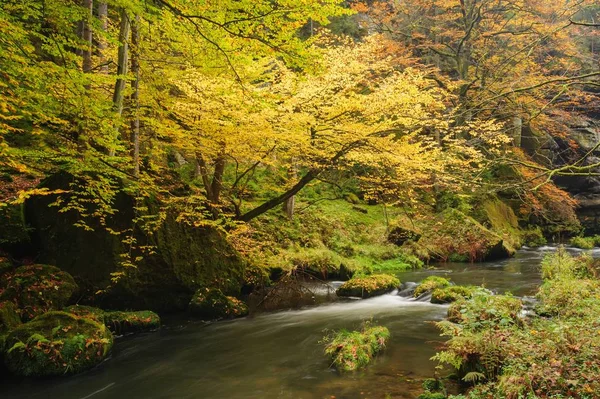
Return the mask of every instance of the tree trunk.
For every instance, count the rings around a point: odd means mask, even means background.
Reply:
[[[218,206],[220,202],[220,196],[223,186],[223,176],[226,163],[225,160],[225,156],[222,154],[217,157],[215,164],[215,168],[212,181],[211,188],[212,198],[209,198],[213,205]]]
[[[283,207],[284,211],[289,219],[290,220],[292,220],[294,215],[295,209],[295,195],[286,200],[283,205]],[[288,170],[288,177],[294,180],[297,178],[297,170],[295,166],[291,166]]]
[[[139,177],[140,132],[139,99],[140,67],[140,55],[139,51],[140,37],[139,30],[140,16],[136,15],[133,23],[131,29],[132,48],[131,55],[131,66],[134,77],[132,84],[133,91],[132,96],[133,112],[131,141],[132,147],[132,158],[134,169],[134,176]]]
[[[128,72],[128,66],[129,44],[128,44],[130,28],[130,23],[129,18],[125,9],[121,9],[121,16],[119,40],[120,44],[118,52],[118,68],[117,72],[118,76],[113,95],[113,102],[114,108],[119,118],[122,116],[123,112],[124,88],[125,90],[126,81],[125,77]],[[115,126],[115,141],[118,140],[119,130],[119,121]],[[111,147],[109,151],[109,156],[114,156],[115,152],[114,147]]]
[[[90,73],[92,70],[92,31],[91,24],[93,16],[93,0],[83,0],[83,6],[86,10],[86,15],[87,19],[83,21],[82,33],[82,37],[86,44],[86,47],[82,54],[83,58],[82,67],[84,73]]]
[[[276,207],[295,195],[303,188],[320,174],[321,170],[313,169],[308,172],[291,188],[279,196],[268,201],[246,213],[240,216],[239,220],[247,222],[264,213]]]
[[[108,6],[106,2],[102,2],[98,4],[98,16],[103,33],[98,39],[98,47],[100,58],[100,72],[104,74],[108,74],[108,70],[109,72],[105,51],[106,53],[107,45],[104,35],[107,34],[108,28]]]
[[[516,147],[521,147],[522,141],[522,134],[523,122],[521,117],[517,115],[512,118],[513,130],[513,145]]]

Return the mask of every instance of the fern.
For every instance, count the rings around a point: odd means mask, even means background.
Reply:
[[[483,380],[487,379],[485,375],[482,373],[474,371],[471,371],[466,374],[462,379],[464,381],[468,383],[476,383]]]

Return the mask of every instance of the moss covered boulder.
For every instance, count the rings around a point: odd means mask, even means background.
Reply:
[[[413,295],[414,297],[418,297],[425,293],[430,292],[436,289],[443,288],[450,286],[450,281],[445,278],[437,276],[429,276],[420,283],[416,288]]]
[[[160,317],[155,313],[151,311],[136,311],[132,312],[118,311],[105,311],[101,309],[93,307],[81,305],[73,305],[64,309],[64,311],[80,317],[91,319],[103,324],[107,327],[115,334],[120,335],[145,332],[154,331],[160,328]]]
[[[449,286],[447,287],[434,289],[432,293],[431,299],[431,303],[440,304],[451,303],[463,298],[467,299],[471,298],[473,294],[478,288],[470,286]]]
[[[344,297],[357,297],[366,298],[387,293],[399,287],[401,282],[394,276],[386,274],[374,274],[369,276],[354,277],[343,284],[336,290],[336,295]]]
[[[389,330],[385,327],[379,326],[371,326],[367,324],[363,327],[361,331],[352,331],[342,330],[331,336],[324,338],[326,345],[324,353],[330,357],[334,366],[341,371],[353,371],[364,367],[369,364],[376,354],[380,352],[384,348],[387,341],[390,336]]]
[[[21,324],[21,320],[17,309],[14,303],[8,301],[0,302],[0,335],[7,333]]]
[[[224,295],[219,289],[212,289],[204,288],[198,290],[190,302],[188,310],[193,316],[210,319],[232,318],[246,316],[248,313],[248,308],[246,304],[234,297]]]
[[[104,324],[104,319],[105,311],[101,309],[94,307],[82,305],[72,305],[67,307],[62,310],[65,312],[70,313],[79,317],[84,318],[91,319]]]
[[[77,291],[78,287],[71,275],[53,266],[45,265],[30,265],[28,266],[22,266],[9,273],[2,276],[2,283],[3,287],[0,296],[0,300],[8,300],[14,302],[20,310],[20,315],[24,322],[48,311],[61,309],[66,305],[73,294]]]
[[[144,332],[153,331],[160,328],[160,317],[155,313],[151,311],[123,312],[119,311],[113,311],[104,313],[104,323],[112,332],[119,335]]]
[[[216,286],[229,296],[238,294],[242,285],[246,263],[239,253],[230,245],[223,230],[215,227],[199,227],[180,221],[178,213],[168,211],[161,219],[156,216],[165,210],[156,198],[147,198],[142,205],[132,196],[122,191],[117,194],[112,203],[117,212],[106,219],[106,227],[96,220],[88,218],[84,220],[93,230],[84,230],[75,225],[82,222],[81,217],[76,211],[59,212],[59,208],[48,205],[56,201],[56,195],[36,196],[26,200],[25,213],[26,222],[32,227],[32,240],[41,262],[56,265],[73,276],[81,289],[83,303],[107,309],[123,310],[128,309],[162,312],[184,311],[198,287]],[[41,186],[52,190],[57,189],[72,190],[72,185],[86,187],[90,184],[84,179],[64,173],[59,173],[46,179]],[[116,285],[111,282],[111,273],[123,272],[121,255],[126,253],[136,260],[136,268],[129,268]],[[107,228],[117,231],[131,231],[136,243],[134,247],[122,242],[122,236],[111,234]],[[152,222],[152,226],[145,226],[135,221],[139,207],[146,208],[144,218]],[[87,203],[86,213],[91,214],[97,211],[93,203]],[[113,286],[111,290],[96,296],[96,291],[103,290],[109,285]],[[69,196],[63,196],[66,202]]]
[[[429,251],[431,259],[447,261],[475,262],[507,258],[515,254],[515,248],[511,244],[511,240],[487,227],[470,216],[455,209],[446,209],[431,220],[427,229],[419,241],[420,245]]]
[[[12,331],[6,338],[4,356],[4,361],[8,370],[15,375],[36,377],[75,374],[88,370],[99,364],[109,355],[113,342],[112,334],[104,325],[90,319],[81,318],[67,312],[48,312],[21,326]]]

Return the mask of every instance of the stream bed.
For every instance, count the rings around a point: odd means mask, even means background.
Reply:
[[[94,370],[75,377],[40,381],[24,380],[3,381],[0,390],[0,398],[47,399],[174,398],[226,399],[231,398],[349,399],[368,398],[415,398],[420,391],[421,379],[432,376],[435,364],[429,360],[443,340],[432,323],[445,317],[448,305],[435,305],[425,301],[417,301],[394,293],[364,300],[339,301],[310,308],[259,314],[253,317],[209,324],[193,323],[165,328],[156,333],[117,340],[110,359]],[[425,269],[397,274],[402,282],[418,282],[432,274],[450,278],[455,283],[481,285],[500,293],[509,291],[518,296],[533,295],[540,283],[539,264],[545,253],[555,248],[545,247],[537,249],[522,249],[512,259],[476,264],[445,264],[433,269]],[[365,371],[341,374],[330,368],[320,341],[327,331],[343,328],[358,329],[363,321],[370,320],[389,328],[392,336],[386,349]]]

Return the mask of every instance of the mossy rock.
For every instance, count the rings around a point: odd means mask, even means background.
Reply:
[[[86,303],[105,309],[125,310],[129,309],[168,312],[184,311],[196,290],[205,286],[215,286],[228,295],[237,295],[241,289],[246,261],[230,243],[224,230],[213,226],[198,227],[180,220],[178,211],[168,211],[152,229],[144,228],[143,224],[135,223],[139,207],[148,208],[144,215],[151,219],[165,209],[158,199],[151,197],[147,198],[141,203],[122,189],[114,198],[111,204],[117,211],[102,225],[92,217],[85,220],[91,230],[84,230],[76,226],[82,217],[75,211],[63,211],[49,205],[57,200],[57,195],[32,196],[25,203],[25,220],[32,228],[32,240],[41,263],[56,265],[72,275],[80,287],[82,300]],[[86,179],[63,172],[47,177],[40,186],[52,190],[60,189],[72,191],[72,185],[87,187]],[[114,285],[111,280],[111,274],[121,271],[122,257],[127,252],[136,262],[136,268],[128,268],[127,273]],[[133,248],[122,241],[122,237],[110,233],[110,229],[117,231],[131,231],[136,243]],[[92,214],[97,210],[95,204],[89,203],[84,213]],[[112,285],[112,289],[96,296],[97,291],[105,289],[108,285]],[[62,200],[69,201],[68,194],[61,194]]]
[[[6,338],[4,362],[8,370],[15,375],[36,377],[75,374],[88,370],[102,362],[109,355],[113,342],[112,333],[102,324],[90,319],[81,318],[69,313],[52,311],[40,316],[12,331]]]
[[[192,315],[203,318],[211,319],[232,318],[246,316],[248,313],[248,308],[246,304],[234,297],[224,295],[220,290],[204,288],[198,290],[190,302],[189,307],[189,311]]]
[[[0,300],[9,300],[14,302],[20,310],[20,314],[23,321],[31,320],[33,318],[48,311],[62,309],[67,303],[73,294],[77,291],[78,287],[71,275],[53,266],[45,265],[31,265],[27,266],[22,266],[3,276],[2,281],[4,285],[3,291],[0,295]]]
[[[352,331],[342,330],[338,332],[332,337],[327,337],[323,340],[326,341],[325,354],[331,357],[333,365],[340,371],[353,371],[364,367],[369,364],[376,354],[383,349],[390,335],[389,331],[386,327],[365,325],[361,331]]]
[[[104,322],[105,311],[101,309],[94,307],[82,305],[74,305],[64,308],[62,311],[73,314],[79,317],[91,319],[101,323],[105,323]]]
[[[155,313],[151,311],[138,311],[134,312],[116,311],[105,311],[101,309],[89,306],[73,305],[64,309],[65,312],[71,313],[79,317],[91,319],[103,324],[115,334],[120,335],[153,331],[160,328],[160,317]]]
[[[151,311],[123,312],[121,311],[104,312],[104,324],[115,334],[119,335],[152,331],[156,330],[160,328],[160,317],[155,313]]]
[[[357,297],[366,298],[387,293],[399,287],[400,283],[399,279],[391,275],[385,274],[375,274],[371,275],[359,277],[354,277],[343,284],[335,291],[338,296],[349,297]]]
[[[416,288],[414,292],[414,297],[418,297],[425,293],[430,292],[436,289],[443,288],[450,286],[450,281],[445,278],[437,276],[429,276],[420,283]]]
[[[431,298],[431,303],[440,304],[451,303],[463,298],[467,299],[471,298],[473,294],[478,288],[469,286],[450,286],[443,288],[438,288],[433,290]]]
[[[17,327],[21,324],[21,320],[18,311],[16,307],[13,302],[8,301],[0,302],[0,335],[5,334]]]
[[[391,228],[388,234],[387,238],[389,242],[394,244],[398,246],[402,246],[405,242],[409,241],[418,241],[422,235],[416,232],[416,231],[399,226],[396,226]]]

